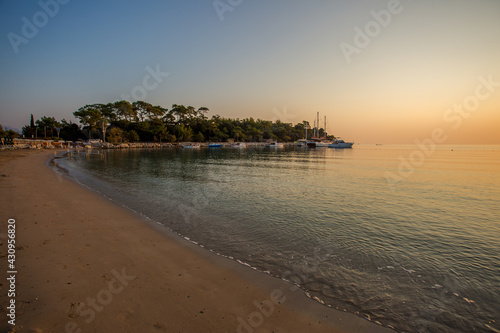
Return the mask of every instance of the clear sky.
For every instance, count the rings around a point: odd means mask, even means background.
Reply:
[[[72,113],[85,104],[117,101],[128,95],[168,108],[174,103],[210,108],[210,113],[233,118],[250,117],[296,123],[306,120],[313,122],[317,112],[327,117],[327,132],[360,143],[411,143],[431,137],[433,129],[442,127],[448,138],[445,143],[500,144],[500,0],[391,0],[387,1],[307,0],[219,0],[147,0],[139,1],[117,0],[48,0],[34,1],[0,0],[0,124],[20,128],[29,123],[30,113],[37,119],[45,115],[74,120]],[[156,72],[156,79],[148,72]]]

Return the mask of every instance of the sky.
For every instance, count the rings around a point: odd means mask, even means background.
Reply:
[[[318,111],[322,126],[326,115],[328,133],[359,143],[412,143],[432,138],[433,130],[442,129],[446,137],[445,144],[500,144],[500,0],[374,0],[370,1],[294,0],[146,0],[142,1],[114,0],[50,0],[30,1],[0,0],[0,125],[18,128],[28,124],[32,113],[36,119],[46,116],[75,121],[72,113],[87,104],[112,102],[124,99],[141,100],[170,109],[173,103],[210,108],[209,114],[242,119],[250,117],[296,124],[307,119],[312,125]]]

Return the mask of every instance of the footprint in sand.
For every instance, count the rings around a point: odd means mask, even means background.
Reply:
[[[156,323],[152,326],[156,329],[161,330],[166,330],[166,327],[162,324],[157,322],[158,323]]]
[[[18,301],[16,305],[16,314],[20,315],[24,313],[25,311],[25,306],[27,303],[31,303],[28,301]]]
[[[135,326],[139,324],[138,320],[136,318],[135,311],[131,310],[133,309],[128,309],[126,313],[121,313],[118,315],[118,319],[127,324],[131,326]]]
[[[71,318],[75,318],[79,317],[79,310],[78,310],[80,303],[70,303],[70,307],[67,313],[67,316]]]

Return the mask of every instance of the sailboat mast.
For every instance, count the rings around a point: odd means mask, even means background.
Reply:
[[[326,115],[324,118],[324,137],[326,138],[327,135],[326,130]]]
[[[316,122],[317,126],[317,135],[315,136],[319,137],[319,125],[320,127],[319,118],[319,112],[317,112],[317,124]]]

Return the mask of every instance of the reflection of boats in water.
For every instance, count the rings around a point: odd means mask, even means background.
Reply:
[[[345,142],[345,141],[339,138],[335,140],[330,144],[327,146],[330,148],[352,148],[352,147],[354,143],[349,142]]]
[[[209,143],[208,148],[219,148],[223,147],[223,144],[210,144]]]
[[[273,142],[266,144],[266,147],[273,148],[283,148],[284,146],[284,144],[279,142]]]
[[[189,149],[193,149],[200,148],[200,145],[199,144],[187,143],[183,143],[180,145],[182,148]]]
[[[246,144],[244,143],[239,142],[231,144],[231,148],[246,148]]]

